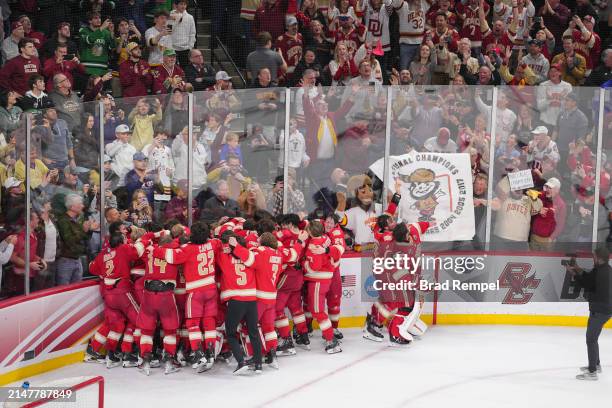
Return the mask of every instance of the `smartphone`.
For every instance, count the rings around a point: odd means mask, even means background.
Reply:
[[[63,60],[66,61],[70,61],[74,59],[75,58],[75,54],[67,54],[63,56]]]

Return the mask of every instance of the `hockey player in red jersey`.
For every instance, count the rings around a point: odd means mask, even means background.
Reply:
[[[332,265],[334,268],[329,290],[326,296],[327,309],[332,326],[335,339],[341,340],[344,337],[338,328],[340,316],[340,310],[342,294],[342,282],[340,272],[340,262],[339,258],[337,262],[333,261]],[[344,232],[338,224],[338,217],[334,214],[330,214],[320,221],[324,223],[325,231],[330,240],[330,245],[336,246],[342,249],[342,253],[346,249],[345,236]]]
[[[313,317],[318,323],[325,340],[325,351],[330,354],[341,352],[342,350],[337,339],[335,338],[331,322],[325,310],[325,304],[326,298],[333,276],[336,263],[338,263],[344,251],[344,245],[330,245],[330,241],[325,232],[324,226],[318,221],[312,221],[306,229],[310,237],[305,254],[304,268],[305,272],[304,277],[307,287],[307,303],[310,311]]]
[[[420,300],[415,301],[414,292],[395,290],[381,290],[379,294],[379,300],[373,304],[371,312],[367,315],[363,338],[380,342],[384,338],[382,331],[383,324],[387,321],[390,343],[401,346],[409,344],[412,339],[409,332],[420,333],[425,331],[426,327],[418,318],[421,309]],[[376,250],[375,258],[393,257],[397,253],[407,254],[410,259],[418,259],[421,254],[421,237],[429,227],[429,222],[420,222],[412,224],[401,223],[396,225],[393,231],[393,241],[383,241]],[[420,266],[415,268],[413,264],[407,269],[387,269],[376,276],[379,280],[389,283],[394,283],[400,281],[417,281],[420,277]],[[412,329],[418,319],[419,327]],[[407,327],[405,323],[409,321],[412,323]]]
[[[143,257],[145,261],[145,278],[143,299],[138,317],[138,326],[141,330],[140,351],[144,362],[140,367],[144,374],[150,375],[153,346],[153,337],[159,319],[164,333],[163,342],[164,355],[162,359],[164,364],[165,374],[170,374],[179,370],[174,363],[177,342],[176,333],[179,326],[178,312],[174,295],[178,270],[175,265],[168,264],[165,260],[154,257],[155,246],[151,243],[146,243]],[[170,236],[164,236],[159,240],[162,246],[172,241]]]
[[[139,307],[132,293],[132,284],[130,278],[130,263],[141,256],[143,249],[142,245],[133,246],[125,243],[125,237],[120,233],[116,233],[111,236],[108,247],[99,254],[90,264],[89,269],[91,274],[99,276],[103,281],[104,289],[102,293],[105,305],[104,316],[104,323],[109,329],[105,346],[107,350],[106,363],[108,369],[122,364],[122,358],[115,353],[122,334],[127,330],[123,337],[122,350],[126,359],[130,359],[129,355],[132,351],[133,339],[132,333],[136,326]],[[102,344],[95,336],[92,345],[94,351],[98,352]]]
[[[221,240],[224,244],[223,249],[219,256],[217,263],[221,270],[221,300],[227,303],[227,309],[225,323],[227,337],[234,357],[238,363],[237,367],[234,371],[234,375],[243,375],[251,368],[257,373],[262,373],[262,346],[257,323],[256,280],[255,273],[252,267],[254,260],[254,254],[244,247],[244,240],[233,232],[228,230],[221,235]],[[244,319],[246,323],[250,342],[253,349],[253,360],[251,365],[244,360],[243,351],[237,336],[239,323]]]
[[[275,327],[277,284],[286,264],[295,262],[302,249],[302,240],[307,239],[307,233],[302,231],[294,247],[284,247],[278,248],[278,241],[272,233],[266,232],[259,237],[259,246],[252,250],[255,256],[253,263],[256,280],[256,290],[258,317],[265,343],[266,356],[265,363],[273,367],[279,368],[276,360],[277,338]]]
[[[217,301],[218,295],[215,277],[215,261],[222,249],[222,243],[217,239],[209,239],[210,232],[208,226],[201,222],[197,222],[191,227],[190,243],[174,249],[157,248],[154,252],[154,256],[164,260],[172,265],[183,265],[183,273],[186,283],[185,287],[188,294],[185,307],[186,326],[189,332],[190,345],[193,352],[192,367],[201,372],[209,370],[213,365],[215,356]],[[202,328],[204,332],[204,347],[202,347]]]
[[[302,305],[302,288],[304,284],[303,270],[300,262],[296,262],[285,267],[285,272],[280,279],[277,286],[278,289],[276,303],[276,318],[275,325],[280,339],[277,351],[279,356],[296,354],[294,344],[290,334],[289,320],[285,313],[285,308],[289,309],[293,321],[294,329],[296,332],[296,342],[305,348],[309,348],[310,342],[308,335],[308,328],[306,324],[306,317]],[[299,227],[301,223],[299,216],[296,214],[286,214],[281,221],[282,230],[275,233],[277,238],[282,243],[283,247],[292,247],[297,241],[301,231]],[[298,260],[301,260],[302,254],[298,254]]]

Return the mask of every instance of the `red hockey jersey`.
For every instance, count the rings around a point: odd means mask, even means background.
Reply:
[[[222,302],[226,302],[232,299],[240,301],[256,301],[256,281],[254,269],[252,268],[255,258],[253,253],[247,249],[239,245],[234,249],[234,254],[232,254],[230,246],[224,245],[222,250],[219,255],[217,263],[221,270],[221,294],[220,298]]]
[[[260,246],[252,250],[254,254],[253,268],[255,272],[256,280],[256,296],[258,301],[268,304],[274,304],[276,300],[277,290],[277,284],[281,274],[283,273],[283,265],[291,262],[295,262],[299,253],[302,248],[297,243],[296,246],[291,248],[282,248],[274,249],[264,246]]]
[[[201,288],[216,288],[215,273],[215,260],[222,250],[222,243],[217,239],[211,239],[203,244],[195,244],[189,243],[175,249],[167,249],[157,248],[154,254],[156,258],[163,259],[170,264],[175,265],[184,265],[183,270],[183,274],[186,282],[185,287],[187,292],[192,292]]]
[[[175,265],[169,264],[166,260],[154,257],[155,250],[160,249],[164,251],[174,244],[170,243],[164,246],[158,247],[155,245],[150,245],[145,248],[143,256],[141,257],[145,262],[145,274],[144,276],[145,280],[158,280],[176,285],[176,281],[178,273],[178,267]]]
[[[328,236],[321,236],[323,237],[311,238],[309,241],[305,252],[304,271],[305,269],[304,279],[308,281],[321,281],[325,282],[331,280],[335,269],[344,251],[344,248],[337,245],[331,245],[331,241]],[[329,247],[329,253],[325,254],[317,254],[313,253],[313,246]]]
[[[144,249],[143,245],[138,245],[122,244],[115,248],[108,247],[97,255],[97,257],[90,263],[89,268],[91,274],[99,276],[103,279],[104,285],[113,287],[116,283],[118,287],[124,287],[129,289],[131,287],[130,274],[130,263],[135,261],[141,256]]]

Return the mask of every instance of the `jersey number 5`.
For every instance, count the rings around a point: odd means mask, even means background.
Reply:
[[[244,273],[245,265],[243,264],[235,264],[235,272],[238,277],[237,281],[235,282],[240,286],[244,286],[247,282],[247,276],[245,271]]]

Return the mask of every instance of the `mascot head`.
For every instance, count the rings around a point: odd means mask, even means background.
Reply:
[[[366,175],[356,175],[349,178],[347,185],[347,191],[350,194],[354,194],[354,196],[358,205],[365,209],[369,208],[373,201],[373,196],[372,181],[370,177]]]
[[[436,193],[439,187],[439,182],[435,180],[435,174],[432,170],[424,168],[420,168],[407,175],[400,175],[400,176],[404,182],[408,183],[408,189],[412,198],[416,200],[422,200]]]

